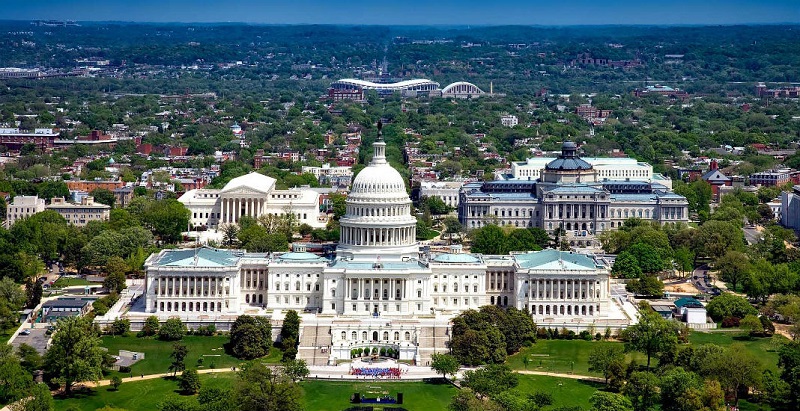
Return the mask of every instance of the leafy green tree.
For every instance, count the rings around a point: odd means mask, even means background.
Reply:
[[[25,294],[22,290],[11,278],[6,277],[0,280],[0,329],[6,330],[19,325],[19,311],[25,303]]]
[[[457,359],[453,356],[449,354],[434,353],[431,357],[431,368],[435,371],[440,374],[446,379],[448,375],[453,375],[457,372],[459,368],[459,364]]]
[[[118,391],[120,386],[122,385],[122,380],[119,376],[115,375],[113,376],[112,376],[110,380],[110,384],[112,388],[114,391]]]
[[[605,379],[605,383],[608,385],[614,368],[619,366],[625,362],[624,348],[622,346],[606,344],[597,346],[589,353],[589,371],[601,373]]]
[[[24,399],[20,405],[21,411],[50,411],[54,410],[54,405],[53,398],[49,389],[46,384],[41,383],[34,385],[29,396],[25,399]]]
[[[726,349],[726,354],[719,367],[716,368],[720,371],[715,376],[722,388],[732,395],[734,399],[734,405],[738,407],[739,393],[760,386],[764,369],[764,367],[757,357],[740,344],[734,344]]]
[[[34,371],[42,369],[43,363],[43,358],[35,348],[27,344],[23,343],[17,349],[17,355],[20,360],[20,365],[28,372],[32,374]]]
[[[750,336],[758,335],[764,333],[764,328],[758,316],[750,314],[748,314],[741,320],[739,325],[742,330],[746,330]]]
[[[223,234],[223,241],[228,247],[232,247],[237,240],[239,231],[239,227],[234,224],[226,224],[220,227]]]
[[[103,281],[103,287],[112,293],[118,293],[127,287],[125,274],[128,270],[128,266],[122,258],[115,255],[107,260],[105,269],[107,274]]]
[[[26,302],[25,306],[29,308],[35,308],[41,301],[43,293],[43,289],[42,282],[37,279],[31,278],[25,283]]]
[[[296,382],[303,379],[309,375],[309,370],[305,361],[301,359],[293,359],[282,362],[282,374],[289,378],[292,382]]]
[[[158,330],[158,335],[159,339],[167,341],[174,341],[181,340],[188,330],[185,325],[178,317],[174,317],[168,319]]]
[[[174,199],[166,199],[166,200],[151,203],[144,211],[141,217],[141,221],[157,236],[163,241],[169,243],[175,243],[181,239],[181,233],[187,230],[190,218],[190,212],[183,204]]]
[[[642,307],[639,311],[639,319],[638,323],[631,326],[623,331],[622,335],[625,341],[625,348],[629,351],[638,351],[644,353],[647,357],[647,366],[649,369],[652,356],[670,349],[676,345],[678,333],[677,324],[664,319],[658,314],[646,308]]]
[[[622,251],[617,257],[614,262],[612,269],[612,273],[621,278],[638,278],[642,276],[642,271],[638,264],[637,259],[630,253],[626,251]]]
[[[455,217],[446,217],[443,221],[445,228],[444,233],[448,234],[448,242],[452,244],[452,239],[454,234],[459,234],[463,231],[463,227],[459,220]]]
[[[475,253],[490,254],[505,254],[507,250],[507,242],[506,235],[500,227],[491,224],[483,227],[472,230],[470,234],[472,239],[471,251]]]
[[[26,396],[34,383],[31,375],[22,365],[19,358],[14,355],[12,347],[3,343],[0,347],[0,403],[9,403],[20,399]]]
[[[510,390],[518,385],[518,377],[506,364],[491,364],[478,369],[465,372],[462,385],[468,387],[481,396],[485,396],[492,397],[504,391]]]
[[[630,253],[636,260],[639,267],[644,274],[652,274],[657,273],[663,270],[665,266],[665,262],[661,257],[658,250],[653,246],[640,242],[638,242],[628,247],[626,251]]]
[[[788,385],[787,401],[790,409],[798,409],[800,406],[800,341],[793,341],[784,345],[778,350],[779,358],[778,365],[781,370],[780,379]]]
[[[505,411],[502,407],[493,401],[483,399],[478,399],[474,391],[467,387],[460,389],[452,399],[448,407],[449,411]]]
[[[100,340],[88,319],[81,317],[71,317],[60,320],[56,325],[56,329],[52,337],[51,344],[45,355],[45,372],[50,379],[64,385],[66,396],[71,395],[74,383],[84,381],[96,381],[101,377],[104,353],[100,346]]]
[[[608,392],[597,391],[590,397],[590,401],[593,411],[633,411],[634,409],[630,399],[622,395]]]
[[[676,249],[674,255],[674,259],[678,269],[682,274],[692,271],[695,256],[692,251],[685,247],[681,247]]]
[[[240,409],[256,411],[298,411],[302,409],[301,400],[302,396],[299,386],[288,379],[272,372],[269,368],[257,362],[253,362],[244,367],[239,374],[239,378],[235,386],[235,397]]]
[[[649,411],[655,409],[659,401],[659,379],[655,374],[648,372],[633,372],[628,379],[623,390],[623,394],[628,397],[631,401],[634,411]]]
[[[231,327],[228,348],[235,357],[243,359],[252,359],[262,357],[268,354],[272,342],[271,333],[271,326],[268,321],[260,317],[253,317],[245,315],[239,315]]]
[[[179,385],[182,391],[187,394],[196,394],[200,390],[201,384],[200,380],[199,375],[196,370],[188,369],[184,370],[179,378]]]
[[[233,394],[230,390],[214,387],[208,387],[204,386],[200,390],[198,397],[198,402],[202,405],[203,411],[238,411],[239,409],[235,401]]]
[[[185,359],[188,354],[188,349],[186,345],[181,343],[175,343],[173,346],[173,350],[169,357],[173,359],[168,369],[173,372],[173,376],[177,374],[178,371],[183,371],[186,369],[185,364]]]
[[[731,293],[723,293],[710,301],[706,306],[707,311],[709,315],[713,320],[718,322],[727,317],[743,318],[749,314],[756,315],[757,311],[746,299]]]
[[[159,330],[160,324],[158,318],[155,316],[150,316],[146,318],[146,319],[141,331],[140,332],[142,336],[153,336],[157,334]]]
[[[284,318],[280,331],[281,343],[285,351],[293,350],[293,352],[296,356],[296,346],[299,341],[300,319],[298,313],[294,310],[289,310]],[[287,359],[294,359],[294,354],[289,358],[287,355]]]
[[[184,398],[174,395],[168,396],[161,402],[157,405],[159,411],[200,411],[200,408],[195,400],[191,398]]]
[[[663,295],[664,283],[654,275],[644,275],[640,278],[629,281],[626,285],[626,290],[642,296],[659,296]]]
[[[442,199],[438,197],[433,196],[423,198],[423,208],[427,209],[431,214],[436,215],[443,215],[449,213],[451,209]]]
[[[130,320],[126,318],[122,319],[116,319],[109,328],[109,333],[112,335],[123,335],[127,334],[130,330]]]
[[[102,188],[98,188],[88,193],[93,197],[96,202],[107,205],[113,208],[115,204],[116,198],[113,192],[109,190]]]
[[[749,259],[746,254],[738,251],[727,251],[726,253],[718,258],[715,263],[715,268],[719,271],[721,279],[730,283],[731,283],[733,290],[737,290],[737,285],[744,281],[748,274],[750,269]]]

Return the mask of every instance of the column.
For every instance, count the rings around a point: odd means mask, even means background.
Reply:
[[[221,200],[220,209],[220,214],[219,223],[225,223],[226,221],[226,206],[227,202],[226,198]]]

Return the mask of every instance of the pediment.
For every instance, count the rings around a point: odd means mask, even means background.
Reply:
[[[254,195],[265,196],[268,194],[264,191],[258,190],[254,188],[250,187],[238,187],[222,192],[220,196],[224,198],[233,195]]]

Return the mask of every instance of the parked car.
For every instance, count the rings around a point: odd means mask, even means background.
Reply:
[[[24,335],[30,335],[31,333],[30,329],[25,329],[19,334]]]

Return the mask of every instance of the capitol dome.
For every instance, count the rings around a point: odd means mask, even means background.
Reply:
[[[340,240],[337,252],[340,257],[349,259],[358,258],[372,259],[380,256],[384,259],[400,259],[404,257],[417,257],[416,219],[412,214],[412,203],[407,193],[404,178],[387,161],[385,155],[386,144],[382,138],[379,125],[379,138],[373,145],[374,153],[372,161],[354,179],[346,201],[346,213],[340,220]]]

